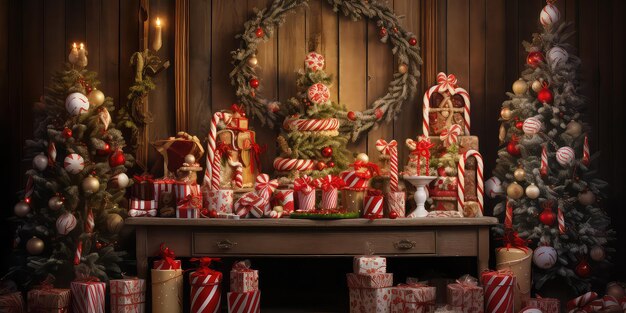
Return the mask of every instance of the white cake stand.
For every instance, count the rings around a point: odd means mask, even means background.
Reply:
[[[404,179],[409,182],[416,187],[416,191],[414,195],[414,198],[417,206],[414,212],[407,216],[411,218],[420,217],[425,217],[428,215],[428,211],[425,208],[425,204],[427,197],[425,186],[438,177],[434,176],[403,176]]]

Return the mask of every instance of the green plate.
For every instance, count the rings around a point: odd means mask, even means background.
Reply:
[[[359,212],[349,212],[333,211],[329,212],[319,211],[315,211],[313,212],[293,212],[290,214],[290,218],[301,219],[316,219],[320,220],[339,219],[350,219],[359,218]]]

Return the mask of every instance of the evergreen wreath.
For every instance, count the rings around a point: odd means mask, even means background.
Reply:
[[[382,43],[391,43],[392,51],[397,58],[400,69],[394,75],[386,94],[372,103],[367,109],[361,112],[338,112],[338,117],[341,121],[341,133],[355,142],[362,132],[367,132],[383,120],[389,122],[396,118],[400,112],[403,103],[413,97],[417,91],[417,84],[420,73],[418,66],[422,64],[416,37],[401,27],[399,21],[400,17],[385,5],[377,1],[328,0],[335,12],[341,12],[355,21],[365,17],[374,21],[379,28],[379,37]],[[274,0],[269,7],[261,10],[255,9],[256,16],[244,23],[244,32],[235,37],[242,39],[240,48],[231,52],[235,68],[230,73],[231,83],[237,88],[236,93],[240,103],[245,106],[248,116],[256,118],[263,124],[273,128],[277,125],[277,121],[281,116],[280,103],[263,98],[257,90],[262,84],[259,77],[256,73],[256,63],[249,60],[256,58],[255,53],[259,44],[267,41],[274,33],[276,29],[284,23],[287,13],[292,12],[297,8],[308,6],[308,0]]]

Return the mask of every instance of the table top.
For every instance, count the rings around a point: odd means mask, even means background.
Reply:
[[[408,218],[390,219],[386,218],[371,220],[362,218],[354,219],[324,220],[292,219],[287,218],[279,219],[242,219],[238,220],[202,218],[192,219],[165,218],[153,217],[130,217],[125,220],[125,224],[136,226],[183,226],[206,227],[270,227],[275,228],[279,227],[292,228],[304,227],[325,228],[345,228],[392,227],[463,227],[492,226],[498,223],[497,218],[493,217],[463,218]]]

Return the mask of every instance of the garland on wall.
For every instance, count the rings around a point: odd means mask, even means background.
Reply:
[[[341,120],[341,133],[355,141],[362,133],[368,131],[383,121],[389,122],[396,118],[400,112],[403,103],[415,95],[420,74],[419,67],[422,63],[415,35],[403,29],[399,22],[400,17],[385,5],[376,1],[360,1],[328,0],[336,13],[340,12],[356,21],[364,17],[376,23],[380,41],[391,45],[393,54],[397,57],[398,67],[385,95],[371,103],[366,110],[357,112],[353,111],[339,113],[337,117]],[[244,23],[244,32],[236,37],[242,39],[241,48],[231,52],[235,68],[230,73],[231,83],[237,88],[236,93],[240,103],[244,105],[249,116],[272,128],[276,127],[285,116],[279,102],[264,98],[260,92],[263,84],[257,73],[258,60],[256,54],[258,45],[270,39],[275,32],[285,21],[286,15],[298,8],[308,6],[308,0],[275,0],[268,8],[256,10],[256,16]]]

